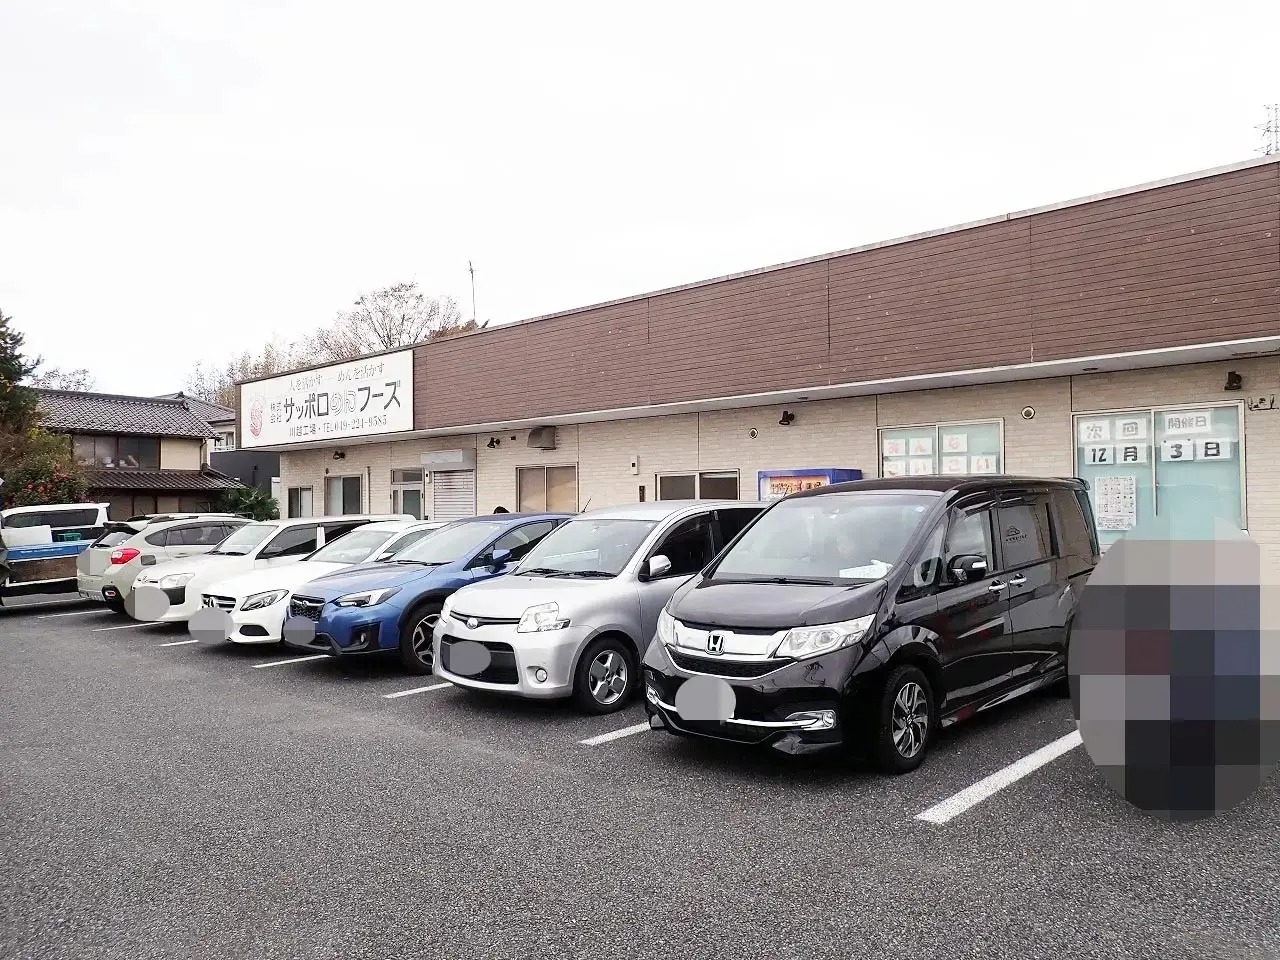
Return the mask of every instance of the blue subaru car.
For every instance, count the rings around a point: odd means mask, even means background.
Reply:
[[[460,587],[508,573],[529,550],[571,515],[565,514],[508,514],[475,517],[452,522],[388,560],[359,564],[313,580],[297,588],[290,602],[289,620],[301,617],[314,622],[315,632],[285,629],[285,642],[292,647],[342,656],[397,651],[404,667],[412,673],[429,674],[432,670],[432,633],[445,598]]]

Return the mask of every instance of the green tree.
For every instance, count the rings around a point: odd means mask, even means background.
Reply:
[[[25,337],[12,326],[12,318],[0,311],[0,430],[20,435],[34,423],[38,395],[21,383],[39,367],[39,360],[27,360],[22,352]]]
[[[275,499],[253,487],[241,487],[226,491],[222,496],[216,509],[225,512],[246,515],[257,521],[279,519],[279,508]]]
[[[0,472],[5,482],[0,488],[0,507],[28,506],[84,502],[87,491],[87,482],[82,471],[75,462],[69,437],[33,427],[21,434],[5,436],[0,443]]]

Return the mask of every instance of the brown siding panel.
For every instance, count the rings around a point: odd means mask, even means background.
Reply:
[[[1280,164],[1264,165],[792,266],[491,330],[415,348],[416,426],[424,428],[529,418],[1085,356],[1280,333]]]

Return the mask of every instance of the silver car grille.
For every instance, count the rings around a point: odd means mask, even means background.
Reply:
[[[302,617],[314,621],[319,621],[324,605],[324,600],[304,597],[293,597],[289,608],[291,617]]]
[[[208,595],[202,595],[202,606],[228,611],[234,610],[236,603],[235,598],[222,596]]]

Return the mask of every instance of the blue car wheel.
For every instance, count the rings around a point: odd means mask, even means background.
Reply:
[[[398,649],[400,660],[405,669],[411,673],[428,675],[432,673],[433,665],[432,645],[434,628],[439,619],[442,605],[439,601],[432,601],[415,608],[403,621]]]

